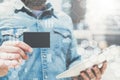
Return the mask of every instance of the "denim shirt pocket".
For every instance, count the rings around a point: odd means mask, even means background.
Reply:
[[[56,34],[60,35],[62,39],[60,39],[61,41],[60,45],[61,43],[62,47],[61,48],[64,53],[66,54],[67,53],[71,43],[72,39],[71,40],[72,36],[71,38],[71,33],[69,29],[63,28],[57,28],[59,27],[53,29],[55,34]]]
[[[7,26],[3,26],[0,28],[0,32],[1,42],[11,40],[11,41],[22,40],[23,33],[27,31],[28,31],[27,27],[23,26],[17,26],[11,27]]]

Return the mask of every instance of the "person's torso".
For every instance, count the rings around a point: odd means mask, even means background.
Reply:
[[[29,16],[26,15],[28,14],[21,13],[17,13],[20,14],[18,18],[17,16],[19,15],[16,15],[10,19],[9,20],[15,25],[10,25],[10,27],[5,26],[5,27],[1,28],[3,29],[1,33],[4,34],[16,35],[16,38],[12,38],[11,36],[7,36],[3,38],[5,39],[16,40],[18,39],[22,41],[23,41],[23,33],[26,32],[50,32],[50,48],[34,48],[33,53],[31,54],[27,53],[29,57],[29,59],[25,61],[23,61],[23,63],[19,68],[15,69],[11,69],[8,74],[8,75],[3,78],[0,79],[1,80],[58,80],[56,79],[56,75],[57,75],[65,70],[66,70],[67,62],[67,57],[69,48],[71,44],[71,34],[69,30],[64,25],[66,24],[58,24],[60,21],[53,17],[46,19],[37,19],[33,17]],[[61,79],[59,80],[63,80],[65,79]]]

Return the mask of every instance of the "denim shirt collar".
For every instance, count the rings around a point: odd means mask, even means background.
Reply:
[[[51,4],[49,3],[47,3],[45,7],[41,10],[42,12],[42,14],[37,17],[32,13],[33,12],[28,9],[24,7],[22,7],[22,8],[18,10],[17,8],[15,11],[15,13],[22,12],[24,12],[30,16],[40,19],[44,19],[49,18],[53,16],[53,17],[57,18],[58,17],[54,14],[54,10]]]

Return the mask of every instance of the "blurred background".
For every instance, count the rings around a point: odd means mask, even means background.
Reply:
[[[92,45],[94,45],[94,49],[99,53],[101,49],[105,49],[105,48],[110,46],[113,45],[120,45],[120,4],[120,0],[48,0],[48,2],[52,3],[52,4],[56,11],[62,11],[69,15],[71,18],[73,22],[74,35],[77,40],[78,46],[78,52],[82,55],[86,55],[85,53],[81,54],[83,49],[82,50],[81,46],[87,46],[85,45],[92,47],[90,42],[92,42]],[[108,64],[108,67],[106,72],[104,75],[102,80],[120,80],[120,61],[120,57],[116,59]],[[17,2],[15,2],[20,0],[0,0],[0,11],[3,12],[3,13],[0,13],[0,17],[4,16],[6,14],[7,15],[13,14],[12,9],[13,11],[16,7],[14,7]],[[22,6],[17,4],[17,7],[20,7]],[[7,6],[12,6],[11,8]],[[6,6],[6,10],[5,8]],[[2,14],[4,13],[4,15]]]
[[[78,44],[80,44],[82,40],[81,39],[93,40],[97,41],[100,47],[103,48],[104,48],[111,45],[120,45],[120,13],[120,0],[63,0],[62,3],[63,5],[61,6],[63,11],[67,13],[72,19],[74,26],[74,33],[78,41]]]
[[[74,26],[73,25],[74,33],[74,34],[77,40],[78,44],[78,53],[80,53],[83,57],[84,59],[90,56],[95,54],[89,52],[91,51],[88,49],[85,51],[89,50],[88,51],[87,53],[82,53],[83,49],[81,49],[81,46],[86,45],[92,41],[92,45],[97,45],[97,47],[94,47],[94,50],[99,53],[100,51],[100,49],[104,49],[112,45],[120,45],[120,4],[120,0],[61,0],[62,4],[61,6],[61,10],[68,14],[72,19]],[[104,75],[103,76],[102,80],[120,80],[120,57],[119,57],[115,59],[115,60],[108,63],[108,67]],[[94,42],[95,40],[96,42],[96,43]]]

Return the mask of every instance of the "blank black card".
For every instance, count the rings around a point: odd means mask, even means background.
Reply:
[[[23,35],[24,37],[23,38],[24,42],[31,46],[31,47],[36,48],[49,48],[50,46],[50,33],[48,32],[24,32]]]

